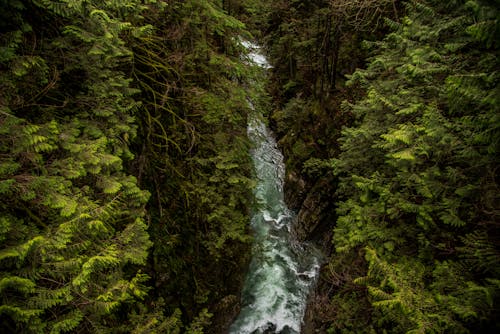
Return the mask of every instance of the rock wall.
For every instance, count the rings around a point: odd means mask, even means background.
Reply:
[[[335,212],[335,202],[336,198],[335,193],[336,180],[332,177],[318,180],[306,180],[294,171],[288,171],[285,180],[285,199],[289,207],[297,213],[294,229],[298,240],[313,242],[321,251],[325,258],[325,264],[334,249],[331,240],[336,219]],[[328,305],[323,303],[328,300],[328,283],[322,280],[323,274],[327,267],[322,267],[319,279],[316,286],[311,292],[309,297],[302,330],[302,334],[326,333],[326,329],[322,328],[321,317],[317,312]]]

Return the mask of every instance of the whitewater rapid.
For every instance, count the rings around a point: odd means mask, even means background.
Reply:
[[[248,135],[254,147],[251,152],[257,184],[254,191],[256,205],[251,220],[254,237],[253,253],[242,294],[242,310],[230,328],[230,334],[292,333],[296,334],[300,332],[309,293],[317,278],[319,269],[319,259],[315,250],[311,245],[298,243],[293,237],[292,224],[295,217],[293,212],[289,210],[284,200],[283,186],[285,171],[282,155],[271,132],[267,127],[261,112],[254,109],[254,113],[248,119]],[[250,50],[249,55],[251,61],[261,67],[270,68],[267,62],[256,45],[246,42],[245,46]]]

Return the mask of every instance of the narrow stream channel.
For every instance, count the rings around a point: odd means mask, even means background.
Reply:
[[[251,152],[257,180],[257,185],[254,191],[256,205],[251,221],[251,226],[254,232],[254,241],[252,258],[243,291],[242,310],[230,329],[230,334],[299,333],[304,315],[309,291],[318,276],[319,260],[312,246],[298,243],[293,237],[292,226],[294,215],[287,207],[284,201],[283,184],[285,171],[282,153],[278,150],[274,137],[266,126],[259,110],[254,110],[254,114],[250,116],[248,124],[248,135],[254,146]],[[263,56],[258,52],[258,48],[250,43],[244,45],[251,49],[250,57],[254,63],[264,67],[268,66]]]

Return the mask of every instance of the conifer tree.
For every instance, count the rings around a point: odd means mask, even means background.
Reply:
[[[0,237],[3,245],[0,253],[2,304],[0,308],[2,327],[12,332],[87,332],[178,333],[183,329],[189,332],[222,331],[227,320],[212,320],[212,312],[226,313],[235,307],[250,240],[247,228],[251,192],[249,146],[246,137],[247,92],[239,85],[255,72],[241,63],[240,36],[246,34],[242,23],[227,14],[221,1],[180,1],[131,0],[123,1],[34,0],[30,1],[1,1],[0,96],[0,194],[7,199],[0,204]]]
[[[388,21],[393,30],[384,40],[371,45],[374,53],[366,70],[356,70],[350,82],[366,88],[366,97],[355,103],[345,105],[345,110],[356,115],[355,125],[343,130],[341,155],[334,163],[336,172],[340,177],[339,193],[345,198],[339,205],[334,244],[340,257],[363,250],[368,267],[365,275],[352,281],[367,288],[367,297],[372,306],[372,327],[395,333],[451,332],[455,333],[497,330],[499,273],[498,221],[498,115],[498,8],[487,2],[477,1],[456,1],[448,3],[411,1],[407,5],[408,16],[400,22]]]
[[[2,31],[0,55],[1,76],[0,109],[0,173],[1,177],[0,230],[2,249],[0,253],[1,327],[6,331],[19,333],[106,332],[119,325],[128,312],[147,295],[146,281],[148,277],[137,268],[145,262],[150,243],[144,218],[144,206],[150,194],[138,188],[136,179],[123,169],[124,161],[133,158],[128,145],[137,133],[133,115],[139,104],[131,97],[138,91],[130,87],[130,80],[120,68],[130,63],[131,55],[122,38],[124,34],[143,34],[148,27],[133,26],[127,19],[139,15],[144,8],[139,1],[117,2],[41,1],[1,1]]]
[[[211,313],[219,312],[219,318],[232,317],[243,276],[249,245],[248,216],[251,194],[249,146],[246,134],[246,117],[249,110],[246,93],[241,85],[253,71],[242,64],[240,56],[244,50],[240,43],[241,36],[246,35],[243,24],[225,12],[220,1],[189,1],[172,3],[158,10],[146,12],[145,21],[155,27],[155,33],[132,41],[135,60],[134,85],[141,89],[141,112],[138,144],[136,150],[139,156],[135,165],[143,185],[151,190],[152,196],[148,209],[151,219],[150,229],[154,244],[152,251],[152,275],[157,293],[166,299],[169,312],[182,308],[183,323],[194,331],[204,327],[213,332],[222,332],[220,321]]]

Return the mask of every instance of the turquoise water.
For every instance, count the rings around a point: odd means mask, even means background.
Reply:
[[[257,204],[251,221],[254,237],[253,254],[242,295],[242,310],[230,329],[230,334],[289,333],[299,333],[304,315],[309,291],[314,284],[318,275],[319,261],[312,246],[296,242],[291,232],[294,215],[284,202],[283,183],[285,171],[282,154],[277,147],[275,140],[263,120],[257,109],[249,120],[248,127],[248,136],[255,146],[251,152],[257,179],[257,185],[254,191]],[[266,66],[265,60],[254,48],[252,59],[257,56],[262,65]]]

